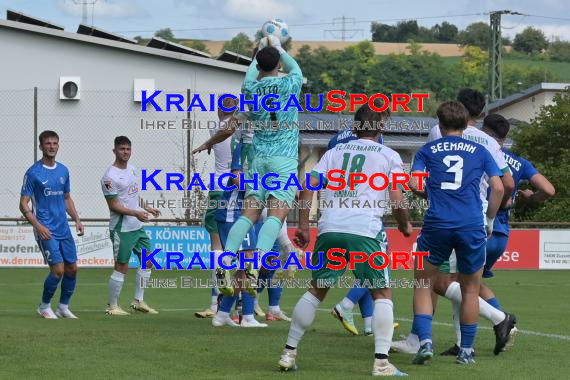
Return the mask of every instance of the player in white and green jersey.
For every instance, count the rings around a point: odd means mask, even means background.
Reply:
[[[279,177],[273,181],[281,183],[278,190],[267,190],[259,183],[258,190],[254,190],[251,183],[247,183],[246,206],[230,231],[226,245],[226,251],[237,253],[244,237],[261,215],[261,207],[247,208],[249,202],[274,200],[291,203],[296,195],[296,186],[290,186],[287,190],[283,189],[290,176],[297,174],[298,158],[298,138],[299,132],[297,128],[290,128],[291,124],[298,121],[298,110],[294,107],[284,110],[267,111],[262,107],[263,97],[268,94],[278,95],[283,108],[291,95],[299,96],[303,80],[302,72],[296,61],[283,50],[276,38],[269,40],[265,37],[260,43],[260,49],[249,68],[245,78],[242,90],[247,99],[253,99],[257,93],[257,107],[250,107],[250,119],[255,125],[252,147],[253,151],[253,161],[246,177],[249,179],[253,178],[253,173],[257,173],[260,180],[266,173],[276,173]],[[271,250],[289,210],[286,205],[280,208],[268,209],[268,215],[259,234],[257,249],[261,255]],[[253,263],[249,263],[245,272],[250,280],[257,280],[258,270],[253,267]],[[194,151],[193,153],[208,149],[219,140],[216,135]],[[276,129],[264,128],[259,122],[271,126],[271,122],[279,125]],[[279,77],[279,68],[282,66],[287,75]],[[236,130],[230,130],[224,138],[228,137]],[[268,103],[276,99],[269,98]]]
[[[131,142],[126,136],[117,136],[114,141],[115,162],[107,170],[101,180],[102,190],[110,211],[110,236],[112,243],[115,262],[114,269],[109,281],[109,299],[106,313],[110,315],[129,315],[118,304],[118,300],[128,268],[131,253],[137,255],[140,261],[142,248],[151,251],[150,240],[143,227],[143,223],[148,221],[148,212],[156,217],[161,214],[158,210],[146,207],[142,210],[140,207],[141,203],[135,168],[128,163],[131,155]],[[141,268],[137,269],[134,300],[130,305],[132,309],[151,314],[158,314],[156,310],[148,306],[143,300],[144,290],[141,282],[146,281],[151,277],[150,267],[152,263],[148,262],[148,266],[145,270]]]
[[[318,235],[311,259],[311,265],[320,267],[312,272],[312,286],[302,297],[295,306],[287,341],[278,364],[282,370],[296,369],[297,346],[305,332],[311,326],[320,303],[324,300],[329,288],[319,288],[319,280],[331,280],[335,282],[347,269],[333,270],[326,267],[329,262],[327,252],[332,249],[342,249],[348,252],[364,252],[368,257],[376,252],[387,252],[382,238],[384,209],[364,206],[365,202],[371,204],[388,198],[392,201],[403,201],[403,194],[401,190],[375,190],[368,182],[359,184],[352,190],[333,191],[329,187],[325,191],[325,201],[333,206],[323,209],[318,224]],[[326,152],[311,172],[310,186],[314,188],[320,184],[330,170],[340,169],[346,171],[345,178],[351,173],[364,173],[368,178],[377,173],[383,173],[389,178],[396,173],[403,173],[403,163],[397,152],[377,142],[381,129],[373,126],[369,129],[360,129],[356,131],[358,139],[339,145]],[[385,285],[390,279],[390,269],[376,270],[368,262],[356,263],[354,273],[357,279],[368,282],[374,301],[374,308],[372,326],[375,342],[375,358],[372,374],[376,376],[406,376],[387,360],[393,333],[393,309],[391,289]],[[299,228],[296,233],[297,242],[301,248],[306,248],[310,240],[309,229],[309,208],[300,209]],[[412,227],[408,220],[408,213],[406,209],[395,208],[393,214],[398,223],[398,228],[406,237],[412,233]],[[359,109],[354,119],[365,121],[371,120],[374,112],[367,103]],[[308,190],[306,182],[300,197],[301,201],[307,201],[313,199],[313,190]],[[384,264],[384,258],[375,255],[374,262],[378,267]],[[347,197],[348,203],[354,205],[357,200],[362,207],[343,207]],[[383,185],[383,180],[374,181],[377,188]]]

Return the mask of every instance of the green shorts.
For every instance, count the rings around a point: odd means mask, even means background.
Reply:
[[[246,197],[252,196],[261,201],[266,201],[271,195],[279,200],[291,203],[295,198],[298,189],[296,185],[290,185],[285,191],[284,187],[292,174],[297,176],[298,162],[297,158],[283,157],[254,157],[252,164],[247,173],[247,179],[253,179],[253,173],[258,173],[258,190],[253,190],[253,184],[247,182]],[[266,186],[271,187],[279,187],[279,190],[269,190],[263,187],[261,183],[264,175],[271,173],[279,175],[279,177],[271,176],[266,179]]]
[[[203,227],[211,234],[218,234],[218,230],[217,223],[215,219],[215,215],[218,208],[211,208],[208,203],[208,207],[204,216]],[[208,196],[208,201],[212,200],[219,201],[223,195],[223,191],[209,191]]]
[[[315,266],[319,264],[321,255],[318,252],[323,252],[322,258],[323,262],[320,268],[312,272],[312,276],[313,280],[333,280],[335,284],[339,277],[342,276],[346,269],[334,270],[326,267],[330,261],[333,265],[338,265],[338,262],[331,262],[326,255],[327,251],[334,248],[347,250],[345,257],[348,262],[349,256],[348,252],[354,251],[366,253],[369,257],[372,253],[380,251],[387,253],[386,245],[383,241],[383,231],[381,231],[376,238],[365,237],[353,234],[332,232],[320,234],[317,238],[311,259],[311,265]],[[389,265],[382,270],[373,269],[368,262],[355,264],[355,269],[353,272],[356,278],[362,281],[368,280],[373,285],[382,280],[389,281],[391,277],[391,271]],[[374,264],[380,266],[384,264],[384,259],[381,255],[374,258]],[[383,286],[373,286],[373,288],[380,288]]]
[[[443,273],[452,274],[458,273],[457,272],[457,260],[456,256],[455,251],[453,251],[448,261],[444,261],[439,267],[439,271]]]
[[[118,263],[125,264],[129,262],[130,257],[133,252],[139,257],[143,248],[147,250],[147,252],[151,251],[151,242],[143,227],[138,230],[126,232],[122,232],[115,230],[110,230],[110,237],[112,242],[114,258]]]

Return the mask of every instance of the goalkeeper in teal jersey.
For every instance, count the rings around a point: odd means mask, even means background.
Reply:
[[[259,218],[262,210],[257,201],[282,201],[279,208],[270,208],[266,219],[259,233],[257,249],[260,258],[262,254],[271,250],[296,194],[296,187],[290,186],[287,190],[283,189],[291,174],[297,175],[298,157],[298,138],[299,132],[297,128],[291,128],[292,123],[298,121],[298,110],[292,106],[286,111],[272,104],[276,99],[272,97],[266,97],[266,108],[276,108],[272,111],[265,110],[261,103],[265,95],[270,94],[279,95],[279,101],[285,105],[291,95],[299,96],[303,80],[302,72],[296,61],[282,49],[277,38],[265,37],[260,42],[260,48],[246,74],[242,89],[247,100],[252,100],[257,93],[257,107],[250,107],[248,114],[251,124],[255,126],[252,147],[252,164],[247,173],[246,178],[251,180],[256,172],[260,181],[266,173],[274,173],[280,176],[272,181],[280,183],[277,190],[267,190],[259,182],[256,190],[252,183],[247,183],[246,202],[240,216],[229,232],[225,248],[226,251],[236,253],[245,236]],[[220,131],[192,153],[210,149],[215,144],[227,138],[236,130],[230,128]],[[258,275],[258,271],[251,262],[246,268],[247,277],[251,280],[249,290],[252,291]],[[233,295],[233,288],[220,288],[221,293]],[[219,270],[219,277],[230,278],[226,270]],[[288,75],[279,77],[280,66]],[[265,128],[264,125],[271,126],[276,124],[280,127]]]

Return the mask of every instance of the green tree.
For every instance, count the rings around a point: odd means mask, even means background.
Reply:
[[[133,38],[137,43],[138,44],[142,45],[144,40],[142,36],[138,35]]]
[[[396,33],[396,28],[393,26],[376,22],[372,22],[371,25],[372,42],[394,42],[397,40]]]
[[[154,36],[157,37],[167,40],[172,41],[176,41],[174,34],[170,28],[164,28],[155,32]]]
[[[397,41],[400,42],[406,41],[410,39],[413,39],[418,36],[419,32],[419,27],[416,20],[409,20],[407,21],[401,21],[396,24],[396,31]]]
[[[548,50],[549,55],[551,59],[557,61],[570,62],[570,42],[557,39],[550,44]]]
[[[527,27],[520,33],[516,34],[513,44],[513,49],[516,51],[522,52],[530,55],[534,55],[540,53],[548,47],[548,42],[544,34],[541,30],[531,27]]]
[[[476,46],[468,46],[464,48],[464,54],[462,59],[458,65],[459,71],[462,78],[462,86],[478,89],[485,89],[487,86],[488,64],[488,54]]]
[[[184,41],[184,45],[190,48],[204,52],[210,54],[210,52],[206,45],[203,41],[199,40],[187,40],[189,41]]]
[[[229,41],[226,41],[223,46],[222,50],[226,50],[234,52],[246,56],[251,57],[254,45],[248,36],[244,33],[239,33]]]
[[[488,50],[490,43],[490,27],[487,23],[483,22],[477,22],[471,24],[463,31],[457,36],[457,42],[464,46],[476,46],[484,50]]]
[[[516,220],[547,221],[557,222],[564,221],[570,221],[570,172],[570,149],[568,148],[567,137],[570,133],[570,90],[566,90],[554,96],[554,104],[542,107],[537,116],[531,123],[517,126],[512,133],[514,144],[514,152],[529,160],[552,182],[556,189],[556,196],[542,207],[515,212]]]
[[[435,40],[442,42],[455,42],[458,34],[458,27],[446,21],[444,21],[441,25],[437,24],[432,27],[432,32]]]
[[[545,82],[554,82],[559,81],[559,77],[551,71],[543,67],[538,66],[524,67],[514,64],[505,64],[503,67],[503,95],[506,96],[516,93],[540,83]]]

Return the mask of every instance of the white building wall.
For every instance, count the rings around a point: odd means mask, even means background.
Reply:
[[[518,102],[512,104],[495,112],[503,116],[507,119],[511,119],[511,118],[530,123],[532,119],[536,117],[543,106],[553,104],[553,98],[557,92],[551,91],[539,93],[531,97],[526,98]]]
[[[141,169],[181,172],[185,169],[185,158],[188,132],[181,129],[181,119],[188,117],[186,112],[141,112],[139,103],[133,102],[133,83],[135,78],[154,78],[156,91],[186,94],[188,88],[193,93],[202,93],[205,105],[209,106],[206,94],[228,92],[239,93],[244,74],[242,68],[230,70],[159,56],[27,31],[0,27],[0,50],[2,54],[0,61],[0,129],[2,136],[0,144],[4,157],[2,165],[4,181],[0,184],[0,217],[18,217],[19,212],[17,207],[21,183],[25,171],[33,162],[34,138],[33,134],[34,108],[33,87],[38,87],[38,133],[46,129],[55,130],[60,136],[60,151],[57,159],[69,167],[71,176],[71,190],[81,217],[108,217],[108,211],[98,182],[107,166],[113,162],[113,137],[126,134],[133,142],[132,163]],[[81,100],[59,100],[59,76],[79,76],[81,80]],[[147,121],[168,120],[176,121],[176,128],[172,130],[141,130],[141,118]],[[196,157],[195,170],[206,174],[213,170],[213,157],[203,153]],[[181,191],[141,192],[146,199],[180,199],[183,195]],[[198,146],[209,136],[207,130],[190,130],[190,148]],[[197,110],[190,117],[203,123],[217,120],[217,113]],[[182,216],[181,209],[163,213],[165,217]]]

